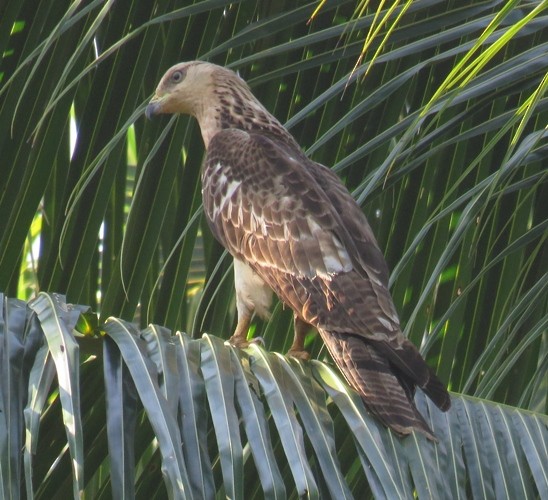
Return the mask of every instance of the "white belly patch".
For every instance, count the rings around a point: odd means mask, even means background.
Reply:
[[[245,263],[237,259],[234,259],[234,271],[238,316],[251,313],[254,311],[262,318],[267,319],[270,317],[270,308],[272,303],[273,293],[269,286]]]

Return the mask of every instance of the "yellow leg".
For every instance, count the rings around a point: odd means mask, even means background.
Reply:
[[[247,311],[243,314],[239,314],[238,321],[236,328],[234,333],[229,340],[232,345],[236,347],[243,348],[248,346],[250,342],[247,341],[247,336],[251,320],[252,313]]]
[[[307,334],[311,327],[310,325],[295,315],[294,318],[294,340],[292,345],[288,351],[286,355],[305,361],[310,359],[310,354],[305,350],[304,346],[304,342]]]

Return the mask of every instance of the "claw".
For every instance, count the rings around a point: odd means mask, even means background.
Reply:
[[[260,344],[263,348],[265,344],[263,337],[256,337],[249,340],[245,339],[238,335],[234,335],[227,341],[235,347],[242,348],[242,349],[247,347],[251,344]]]
[[[302,361],[308,361],[310,358],[310,354],[305,350],[290,349],[286,354],[288,356],[298,359]]]

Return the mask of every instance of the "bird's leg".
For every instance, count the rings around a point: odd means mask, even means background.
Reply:
[[[304,346],[304,342],[307,334],[311,326],[296,315],[294,315],[294,340],[290,348],[287,353],[287,355],[305,361],[310,358],[310,354],[305,350]]]
[[[248,346],[247,336],[253,312],[246,308],[245,311],[240,312],[238,309],[238,322],[234,334],[230,337],[229,341],[233,346],[242,348]]]

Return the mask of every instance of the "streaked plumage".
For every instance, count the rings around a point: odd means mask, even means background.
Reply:
[[[407,434],[415,428],[432,438],[432,433],[413,403],[414,387],[419,386],[441,410],[448,410],[451,400],[445,388],[426,364],[416,348],[401,333],[398,316],[388,289],[388,272],[386,264],[364,214],[335,174],[327,168],[307,158],[294,139],[272,115],[256,100],[243,80],[230,70],[207,63],[195,61],[174,66],[164,75],[147,110],[147,116],[159,113],[186,113],[198,118],[207,152],[202,169],[202,187],[204,210],[212,232],[234,257],[238,313],[238,325],[231,341],[237,345],[245,345],[249,323],[254,312],[267,317],[271,289],[295,312],[295,341],[289,354],[306,359],[303,342],[308,325],[316,327],[335,361],[348,381],[360,394],[370,410],[398,433]]]

